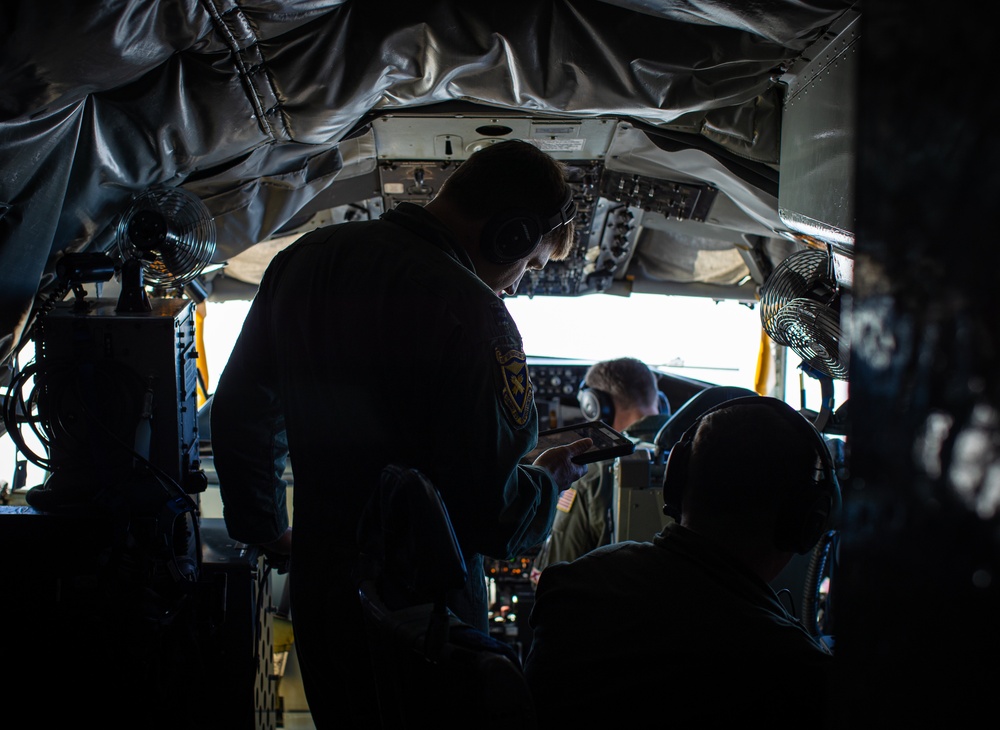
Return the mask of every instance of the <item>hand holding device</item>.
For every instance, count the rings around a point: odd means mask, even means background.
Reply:
[[[540,432],[536,448],[524,458],[532,460],[549,448],[568,444],[587,437],[593,441],[592,446],[586,451],[573,457],[572,461],[577,464],[586,464],[633,453],[635,448],[635,443],[600,420],[586,422]]]
[[[576,463],[575,458],[593,446],[592,438],[582,438],[563,445],[556,446],[543,451],[531,462],[533,466],[540,467],[546,470],[550,475],[560,491],[568,488],[587,473],[587,465]]]

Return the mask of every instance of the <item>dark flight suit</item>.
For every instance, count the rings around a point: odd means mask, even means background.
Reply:
[[[441,492],[466,559],[470,578],[465,590],[450,601],[453,612],[485,633],[488,608],[482,555],[508,560],[539,544],[551,527],[559,489],[545,470],[517,463],[537,442],[537,416],[520,335],[502,300],[478,278],[468,257],[435,218],[418,206],[404,202],[377,221],[349,223],[311,232],[276,256],[268,268],[213,398],[212,444],[230,536],[245,543],[267,543],[281,535],[288,523],[281,496],[285,486],[273,473],[284,429],[294,472],[294,543],[289,577],[296,646],[313,718],[320,729],[342,718],[372,719],[374,704],[355,575],[358,518],[387,463],[420,468]]]
[[[634,724],[634,718],[658,718],[663,725],[682,727],[741,727],[769,717],[800,718],[817,723],[827,709],[822,701],[830,679],[832,655],[822,642],[811,635],[784,606],[770,586],[723,548],[678,524],[669,524],[650,542],[624,541],[598,548],[572,562],[551,565],[540,575],[530,619],[534,639],[525,662],[525,673],[535,699],[540,727],[616,727]],[[601,687],[597,698],[566,691],[567,683],[575,680]]]

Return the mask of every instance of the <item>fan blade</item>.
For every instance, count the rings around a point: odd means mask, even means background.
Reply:
[[[166,240],[168,232],[168,223],[166,218],[155,210],[137,210],[128,222],[127,229],[128,240],[138,251],[150,251],[160,248]]]
[[[775,269],[761,288],[760,309],[762,328],[774,342],[790,348],[812,367],[833,378],[847,379],[848,352],[840,330],[840,289],[833,275],[830,253],[815,249],[806,249],[787,256]]]

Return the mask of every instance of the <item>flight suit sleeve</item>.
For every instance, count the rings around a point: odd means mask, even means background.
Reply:
[[[223,504],[223,517],[231,537],[247,544],[264,544],[277,539],[287,529],[289,522],[286,500],[286,483],[282,477],[288,454],[288,450],[280,399],[269,350],[266,295],[259,293],[251,308],[213,396],[210,414],[213,458]]]
[[[440,409],[459,407],[460,411],[448,411],[447,422],[468,424],[461,429],[451,429],[447,454],[431,460],[437,473],[432,480],[439,485],[463,549],[498,559],[511,559],[537,546],[550,533],[559,489],[546,469],[518,463],[537,443],[538,423],[533,392],[520,336],[499,297],[485,308],[480,306],[464,318],[453,311],[439,314],[439,320],[454,315],[460,319],[446,342],[438,343],[445,354],[441,359],[441,380],[448,384],[451,395],[441,399]]]

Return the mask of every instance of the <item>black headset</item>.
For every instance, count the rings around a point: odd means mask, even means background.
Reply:
[[[615,413],[615,408],[613,399],[607,392],[584,385],[577,393],[578,403],[584,417],[589,421],[601,420],[608,424],[613,424]],[[671,411],[668,399],[662,391],[658,391],[658,407],[660,415],[669,415]]]
[[[540,214],[522,209],[505,210],[495,215],[485,224],[481,238],[481,249],[486,259],[499,264],[509,264],[529,256],[545,235],[559,227],[568,223],[575,217],[576,209],[572,187],[567,185],[564,198],[557,211],[545,214]]]
[[[830,529],[841,506],[841,492],[831,453],[822,434],[803,416],[779,399],[757,396],[746,396],[724,401],[701,414],[670,450],[663,480],[664,513],[679,521],[681,513],[681,506],[693,441],[700,424],[709,414],[734,406],[768,406],[782,415],[795,428],[809,433],[821,464],[819,476],[811,482],[785,496],[779,511],[773,542],[776,548],[804,554],[810,551],[824,533]]]

